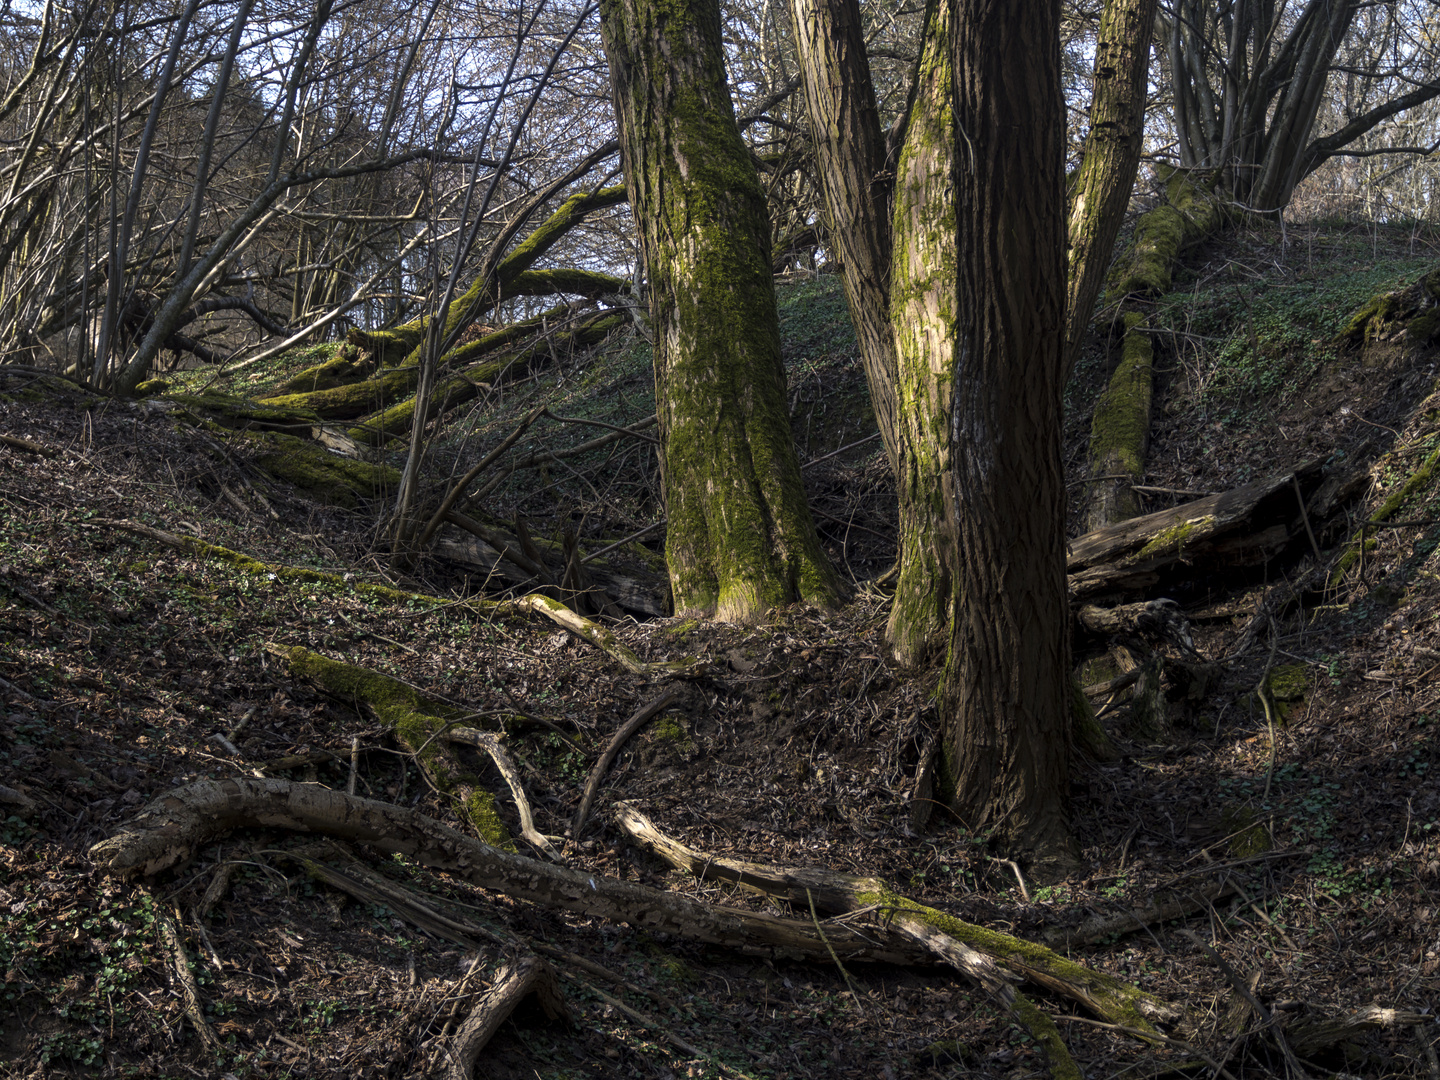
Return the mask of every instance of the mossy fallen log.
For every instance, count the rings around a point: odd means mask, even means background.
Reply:
[[[280,398],[292,395],[328,390],[362,381],[370,376],[373,370],[373,364],[366,362],[354,346],[341,346],[331,360],[304,369],[274,388],[269,397]]]
[[[1089,450],[1089,468],[1092,479],[1088,482],[1086,519],[1090,529],[1096,529],[1138,516],[1139,509],[1132,486],[1143,481],[1151,416],[1153,349],[1144,314],[1134,311],[1125,316],[1120,362],[1094,409]]]
[[[1226,216],[1221,204],[1211,193],[1212,175],[1204,172],[1192,172],[1158,165],[1157,172],[1164,186],[1164,199],[1159,205],[1143,214],[1136,225],[1132,242],[1118,257],[1109,277],[1106,303],[1114,303],[1132,295],[1159,297],[1170,290],[1174,269],[1182,250],[1209,237],[1225,223]]]
[[[400,472],[391,466],[372,463],[334,453],[311,441],[278,432],[246,433],[246,438],[258,447],[256,464],[274,477],[292,484],[320,502],[345,508],[354,508],[361,501],[385,496],[398,489]]]
[[[1260,565],[1279,554],[1304,533],[1305,501],[1321,483],[1323,458],[1233,490],[1096,530],[1071,542],[1066,563],[1072,600],[1086,600],[1106,594],[1120,595],[1154,589],[1163,581]]]
[[[502,848],[513,846],[510,834],[497,814],[494,795],[483,787],[477,775],[462,762],[444,735],[447,729],[464,721],[472,724],[476,719],[452,707],[426,697],[408,685],[374,671],[330,658],[303,647],[287,647],[269,642],[265,651],[287,662],[292,675],[309,679],[331,694],[367,706],[389,727],[437,792],[454,800],[461,816],[485,843]]]
[[[323,422],[320,414],[303,403],[266,401],[255,401],[235,395],[210,390],[199,394],[179,393],[164,393],[161,399],[181,408],[190,410],[225,428],[264,431],[307,431],[311,426]]]
[[[1337,338],[1341,343],[1368,345],[1377,342],[1403,339],[1411,347],[1426,346],[1440,337],[1440,267],[1410,285],[1386,294],[1377,294],[1351,316]]]
[[[327,420],[353,420],[413,394],[418,383],[419,368],[411,366],[390,369],[362,381],[336,385],[319,390],[278,395],[261,400],[261,404],[277,409],[305,410]]]
[[[501,381],[522,377],[532,372],[538,364],[599,343],[627,321],[623,315],[614,312],[596,315],[574,329],[546,336],[533,344],[473,366],[439,383],[431,397],[431,407],[427,421],[467,403]],[[378,447],[408,434],[414,423],[414,400],[413,396],[362,418],[348,433],[355,441]],[[467,346],[447,354],[447,360],[465,353]],[[403,367],[396,371],[418,371],[418,367]]]

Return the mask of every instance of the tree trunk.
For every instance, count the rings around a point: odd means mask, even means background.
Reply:
[[[952,804],[966,826],[1040,865],[1066,866],[1075,859],[1067,815],[1071,678],[1064,545],[1064,488],[1061,447],[1065,307],[1063,133],[1057,0],[960,0],[954,26],[957,125],[962,143],[957,171],[959,324],[953,430],[962,452],[954,455],[959,535],[956,581],[957,607],[945,684],[943,748]]]
[[[1146,80],[1157,0],[1106,0],[1098,35],[1090,129],[1070,204],[1066,348],[1067,370],[1072,369],[1089,326],[1134,185],[1143,138]]]
[[[891,255],[891,184],[886,180],[887,152],[864,37],[859,0],[791,0],[790,13],[828,224],[827,240],[841,264],[849,307],[866,372],[876,417],[893,469],[899,471],[895,343],[892,335],[887,284]]]
[[[748,151],[739,134],[724,70],[719,7],[716,0],[660,3],[655,0],[603,0],[601,13],[629,194],[650,278],[657,408],[660,420],[664,486],[668,514],[667,559],[677,612],[695,612],[735,621],[755,620],[771,607],[799,600],[828,605],[837,599],[838,583],[820,548],[805,498],[789,422],[771,270],[767,205]]]
[[[927,11],[924,41],[904,144],[896,170],[894,248],[891,271],[890,304],[896,346],[901,450],[897,480],[899,511],[899,578],[886,631],[892,655],[903,663],[917,663],[943,650],[952,618],[955,502],[950,433],[957,318],[954,79],[950,53],[952,5],[931,0]]]

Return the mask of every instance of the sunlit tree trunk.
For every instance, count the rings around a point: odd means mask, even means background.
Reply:
[[[714,0],[602,0],[601,14],[630,199],[648,271],[655,345],[654,363],[667,513],[667,560],[677,612],[697,612],[735,621],[755,620],[771,607],[798,600],[828,604],[837,598],[837,581],[820,548],[803,490],[789,422],[771,269],[768,213],[753,163],[738,131],[724,69],[719,6]]]
[[[945,683],[943,754],[951,804],[969,828],[992,836],[1004,849],[1043,863],[1074,858],[1067,814],[1071,680],[1064,550],[1064,488],[1061,447],[1065,304],[1065,205],[1062,170],[1063,108],[1058,37],[1059,0],[957,0],[953,31],[957,121],[958,333],[953,422],[959,558],[955,567],[957,606]]]
[[[1093,96],[1083,160],[1073,188],[1070,206],[1066,349],[1067,369],[1074,366],[1090,322],[1133,188],[1143,140],[1146,81],[1157,0],[1106,0],[1098,33]]]

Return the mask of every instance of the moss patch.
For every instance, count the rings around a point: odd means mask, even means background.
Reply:
[[[1223,809],[1221,817],[1222,826],[1228,838],[1227,846],[1233,858],[1246,858],[1265,853],[1273,847],[1269,834],[1262,823],[1256,821],[1254,811],[1249,806],[1234,806]]]
[[[400,480],[400,472],[389,466],[365,462],[332,453],[311,442],[275,432],[249,435],[261,445],[262,451],[256,463],[271,474],[309,492],[312,496],[332,505],[353,509],[361,500],[381,496],[396,489]]]
[[[1185,540],[1196,530],[1204,527],[1214,520],[1210,517],[1204,517],[1193,521],[1181,522],[1169,529],[1163,530],[1150,540],[1130,561],[1137,562],[1153,556],[1176,554],[1182,553]]]

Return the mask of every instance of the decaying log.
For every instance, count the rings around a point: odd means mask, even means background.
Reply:
[[[631,674],[646,677],[669,676],[682,677],[703,673],[709,666],[708,660],[692,656],[676,661],[647,663],[643,661],[610,630],[576,613],[560,601],[535,593],[513,601],[515,607],[543,615],[577,636],[609,655]]]
[[[118,833],[90,848],[89,856],[101,871],[113,874],[154,874],[188,861],[201,846],[234,829],[265,827],[332,836],[368,844],[386,853],[400,853],[491,890],[550,907],[624,923],[643,930],[747,951],[829,962],[831,948],[843,959],[924,965],[930,955],[892,928],[871,924],[857,930],[840,923],[827,924],[823,941],[810,922],[705,904],[692,898],[501,851],[408,808],[348,795],[316,785],[269,779],[236,778],[195,782],[158,797]]]
[[[937,934],[947,937],[945,961],[999,995],[1011,993],[1016,977],[1042,985],[1077,1002],[1108,1021],[1144,1030],[1153,1028],[1153,1022],[1180,1020],[1181,1010],[1118,980],[1060,956],[1046,947],[962,921],[898,895],[881,879],[856,877],[819,869],[781,867],[701,854],[660,831],[643,814],[624,804],[617,807],[617,823],[630,837],[670,863],[706,880],[723,880],[803,905],[812,901],[821,911],[850,913],[880,909],[888,924],[933,952],[939,945]]]
[[[1096,915],[1075,927],[1050,927],[1043,935],[1050,944],[1061,948],[1092,943],[1112,935],[1128,933],[1179,918],[1183,918],[1205,909],[1216,901],[1237,891],[1233,881],[1212,882],[1189,892],[1176,891],[1154,896],[1145,904],[1130,911],[1112,915]]]
[[[1152,590],[1168,580],[1194,577],[1197,572],[1262,565],[1305,534],[1305,518],[1303,502],[1321,484],[1323,460],[1318,459],[1299,468],[1222,493],[1097,530],[1071,541],[1067,563],[1071,599],[1084,600],[1099,596]]]
[[[441,531],[436,540],[435,549],[437,554],[485,580],[495,578],[508,586],[534,585],[540,568],[529,565],[529,559],[496,530],[492,530],[456,511],[450,511],[444,517],[456,529]],[[669,614],[669,586],[664,577],[616,568],[607,562],[592,561],[584,564],[590,587],[603,591],[607,598],[622,610],[640,617],[664,617]],[[564,564],[564,553],[557,551],[557,563]]]
[[[1286,1035],[1292,1049],[1297,1056],[1306,1057],[1368,1032],[1381,1028],[1433,1024],[1435,1018],[1417,1012],[1372,1004],[1339,1018],[1306,1020],[1287,1026]]]
[[[450,728],[444,734],[449,741],[462,743],[484,750],[491,758],[512,792],[521,824],[521,837],[553,861],[562,860],[551,844],[549,838],[539,832],[535,825],[532,811],[517,769],[500,743],[501,736],[497,733],[483,732],[470,728]]]
[[[163,942],[170,956],[185,1013],[192,1023],[208,1050],[220,1049],[221,1042],[206,1019],[194,975],[190,970],[188,957],[174,922],[161,904],[156,903],[154,907],[156,924]]]

